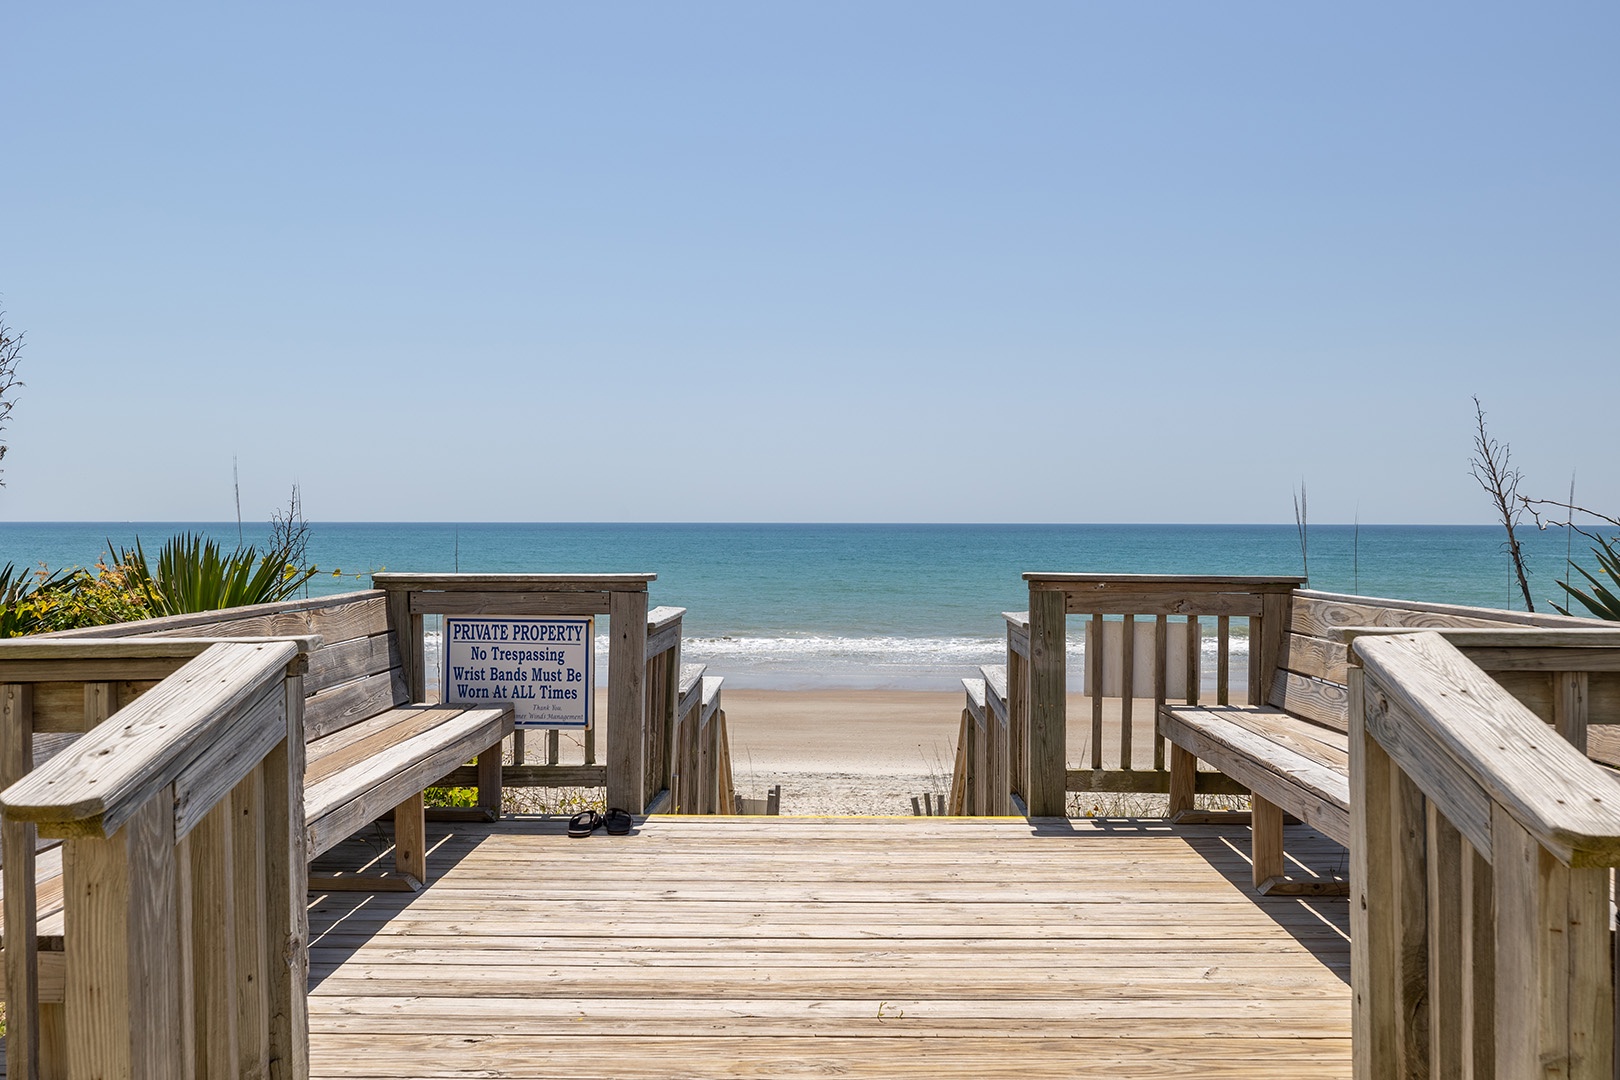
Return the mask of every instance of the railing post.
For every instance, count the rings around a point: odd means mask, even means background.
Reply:
[[[1353,1065],[1356,1080],[1426,1075],[1430,1053],[1427,816],[1425,798],[1420,788],[1395,764],[1371,730],[1387,709],[1381,701],[1368,701],[1363,673],[1354,667],[1349,671],[1352,823],[1351,844],[1352,915]]]
[[[1606,938],[1608,934],[1609,871],[1605,868],[1569,868],[1560,863],[1500,805],[1493,805],[1491,822],[1496,916],[1496,982],[1499,989],[1495,1018],[1498,1078],[1551,1074],[1575,1080],[1610,1080],[1613,1054],[1613,992]]]
[[[67,839],[64,863],[65,888],[76,904],[66,940],[68,1053],[70,1076],[122,1076],[140,1080],[161,1080],[175,1075],[175,1056],[184,1045],[182,1015],[186,973],[181,969],[178,926],[175,822],[167,789],[148,801],[111,837],[76,837]]]
[[[1032,587],[1030,591],[1030,696],[1028,813],[1033,817],[1064,817],[1066,809],[1066,597],[1062,591]]]
[[[265,824],[267,940],[270,951],[266,995],[270,1005],[268,1041],[271,1080],[306,1080],[309,1074],[307,990],[308,984],[308,882],[304,803],[305,746],[303,729],[304,681],[301,674],[291,674],[285,682],[285,720],[287,737],[263,759]]]
[[[1389,756],[1368,731],[1364,712],[1364,673],[1357,667],[1348,671],[1351,830],[1350,871],[1351,884],[1352,1064],[1354,1080],[1378,1080],[1399,1075],[1396,1070],[1398,1039],[1391,1022],[1394,1010],[1386,1004],[1396,1001],[1397,944],[1395,940],[1390,875],[1394,842],[1391,819],[1394,766]]]
[[[9,1025],[6,1037],[7,1062],[10,1076],[33,1080],[40,1075],[40,1010],[37,965],[37,899],[34,886],[36,830],[32,824],[6,819],[0,826],[0,846],[5,851],[4,876],[5,976]],[[0,684],[0,786],[8,786],[29,772],[33,763],[32,686],[28,684]]]
[[[646,809],[643,732],[645,677],[646,624],[648,597],[647,591],[615,591],[610,594],[611,639],[609,649],[609,687],[607,713],[607,753],[606,798],[610,807],[623,809],[632,814],[641,814]]]
[[[1009,731],[1009,792],[1017,794],[1021,800],[1027,797],[1029,761],[1027,747],[1028,739],[1028,673],[1026,660],[1009,647],[1007,660]]]

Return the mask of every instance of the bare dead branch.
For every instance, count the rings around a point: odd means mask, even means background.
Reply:
[[[1491,498],[1507,534],[1506,547],[1512,559],[1518,582],[1528,611],[1534,611],[1522,549],[1515,533],[1515,527],[1526,508],[1517,491],[1522,476],[1518,469],[1512,467],[1509,447],[1490,437],[1486,427],[1483,409],[1479,399],[1475,396],[1477,430],[1474,439],[1474,454],[1471,460],[1471,474]]]
[[[15,400],[15,390],[24,385],[17,377],[18,359],[24,345],[25,334],[6,325],[4,311],[0,309],[0,432],[3,432]],[[4,442],[0,440],[0,459],[4,458],[8,448]],[[0,486],[4,486],[4,480],[0,477]]]

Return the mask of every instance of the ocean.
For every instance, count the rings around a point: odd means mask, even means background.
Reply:
[[[728,686],[783,689],[840,688],[954,689],[981,664],[998,662],[1005,648],[1002,612],[1027,608],[1023,571],[1285,575],[1302,573],[1299,536],[1291,525],[551,524],[312,523],[309,554],[322,573],[308,584],[311,596],[366,588],[373,570],[495,572],[655,572],[649,602],[685,607],[683,655],[726,677]],[[1307,536],[1311,589],[1523,610],[1499,526],[1312,525]],[[230,545],[239,537],[236,523],[0,523],[0,565],[92,566],[109,544],[132,546],[138,535],[151,556],[167,536],[181,530],[200,530]],[[1523,531],[1537,610],[1552,611],[1546,600],[1560,598],[1568,539],[1562,531]],[[1077,680],[1082,647],[1072,632],[1070,672]],[[269,526],[249,524],[242,536],[262,545]],[[1572,548],[1578,564],[1594,563],[1578,535]],[[1234,641],[1240,673],[1246,641]]]

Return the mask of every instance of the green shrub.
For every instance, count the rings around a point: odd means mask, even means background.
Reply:
[[[312,567],[299,567],[288,561],[288,552],[274,549],[261,557],[252,545],[240,546],[227,554],[218,543],[199,534],[181,533],[168,540],[160,551],[155,569],[151,565],[138,538],[134,549],[118,551],[118,560],[155,614],[168,615],[208,611],[280,601],[291,597],[317,571]]]
[[[1601,538],[1587,533],[1599,546],[1591,549],[1600,567],[1598,573],[1607,577],[1613,588],[1584,568],[1571,562],[1570,566],[1587,580],[1591,587],[1590,592],[1571,586],[1567,581],[1557,582],[1569,598],[1579,602],[1593,617],[1620,622],[1620,596],[1613,590],[1620,587],[1620,545],[1620,537]],[[1552,606],[1562,614],[1571,615],[1569,609],[1554,602]]]
[[[154,614],[142,591],[133,584],[127,567],[99,561],[94,569],[48,574],[44,569],[18,574],[9,563],[0,576],[0,637],[14,637],[149,618]]]
[[[433,786],[426,789],[424,793],[425,805],[435,807],[458,807],[473,808],[478,806],[478,790],[474,787]]]

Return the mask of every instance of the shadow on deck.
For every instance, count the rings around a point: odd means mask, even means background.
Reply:
[[[1019,819],[736,819],[651,817],[630,836],[567,839],[561,820],[511,819],[493,825],[440,827],[432,837],[432,885],[421,894],[331,894],[311,897],[312,1077],[638,1077],[791,1075],[1036,1077],[1249,1076],[1265,1073],[1349,1076],[1348,914],[1345,900],[1258,899],[1247,886],[1246,829],[1134,821],[1027,822]],[[381,854],[387,841],[374,835],[333,850],[316,869],[350,867]],[[1301,829],[1289,850],[1331,872],[1343,850]]]

